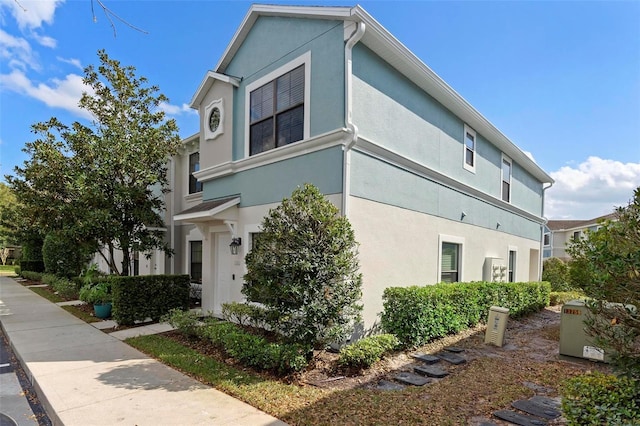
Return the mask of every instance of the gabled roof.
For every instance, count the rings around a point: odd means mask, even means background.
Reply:
[[[204,202],[181,212],[174,216],[174,221],[183,221],[192,222],[206,221],[214,219],[214,216],[240,203],[240,197],[230,197],[226,198]]]
[[[248,12],[217,65],[214,72],[218,75],[224,75],[225,71],[257,20],[261,16],[284,16],[300,18],[342,20],[365,24],[365,33],[360,42],[364,44],[410,80],[429,94],[478,132],[484,136],[509,157],[543,183],[555,182],[549,175],[456,92],[442,79],[361,7],[357,5],[353,7],[334,7],[267,5],[254,4]]]
[[[586,220],[550,220],[547,222],[547,226],[550,230],[555,231],[560,231],[585,228],[596,225],[601,221],[606,220],[610,220],[615,218],[615,212],[592,219]]]
[[[239,86],[239,79],[229,76],[211,71],[207,71],[205,75],[191,101],[189,105],[192,109],[197,109],[201,103],[205,95],[209,90],[215,81],[220,81],[231,84],[237,87]]]

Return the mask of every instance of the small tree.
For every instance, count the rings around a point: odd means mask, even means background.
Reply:
[[[568,265],[563,260],[553,257],[552,258],[546,259],[543,264],[542,280],[550,283],[552,287],[552,291],[566,291],[570,289],[568,270]]]
[[[347,218],[338,215],[338,209],[322,196],[319,190],[310,183],[294,191],[290,199],[285,199],[263,219],[261,234],[254,249],[246,255],[247,272],[242,291],[250,302],[260,303],[267,309],[267,324],[293,341],[317,347],[332,342],[344,340],[353,329],[356,322],[360,320],[360,303],[362,281],[357,258],[357,246],[351,226]]]
[[[83,246],[76,244],[74,240],[67,237],[64,231],[52,231],[45,237],[42,248],[42,255],[45,268],[45,272],[63,277],[72,277],[79,276],[82,270],[86,266],[90,259],[93,252],[86,250]]]
[[[582,286],[586,294],[596,301],[589,305],[595,317],[587,323],[589,333],[595,336],[597,343],[603,347],[614,351],[614,363],[625,372],[640,379],[640,316],[636,308],[627,309],[624,305],[633,305],[640,309],[640,187],[635,190],[633,200],[625,207],[616,208],[615,219],[601,223],[601,228],[587,234],[587,238],[574,242],[567,250],[575,260],[573,267],[579,268],[582,279]],[[624,306],[613,306],[605,302],[619,302]]]

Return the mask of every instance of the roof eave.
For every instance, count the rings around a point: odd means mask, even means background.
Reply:
[[[212,71],[207,71],[196,92],[192,98],[189,106],[194,109],[198,109],[204,97],[216,80],[238,87],[240,82],[238,78],[233,77]]]

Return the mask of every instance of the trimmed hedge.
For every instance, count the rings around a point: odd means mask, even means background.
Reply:
[[[20,276],[28,280],[35,281],[42,281],[42,277],[43,273],[26,270],[22,270],[20,274]]]
[[[237,325],[229,322],[221,321],[212,321],[203,327],[201,335],[209,340],[215,345],[221,348],[233,358],[245,365],[259,369],[275,371],[282,374],[294,371],[302,371],[308,364],[306,356],[310,349],[302,345],[286,343],[270,342],[263,337],[246,332]]]
[[[626,377],[618,377],[595,372],[590,374],[575,377],[566,381],[563,387],[562,409],[568,425],[573,426],[596,425],[640,425],[640,382]]]
[[[383,297],[384,310],[381,319],[381,324],[385,332],[395,334],[405,347],[415,347],[425,344],[434,339],[458,332],[486,320],[490,306],[498,306],[509,308],[511,317],[519,317],[529,313],[536,312],[549,305],[551,285],[546,282],[512,283],[475,282],[469,283],[438,284],[425,286],[399,287],[391,287],[384,290]]]
[[[41,260],[22,260],[21,259],[20,264],[21,271],[29,271],[43,273],[45,269],[44,262]]]
[[[400,345],[400,341],[392,334],[382,334],[368,337],[361,339],[350,345],[344,347],[340,350],[340,354],[338,362],[341,366],[352,367],[361,369],[369,367],[382,358],[386,354],[391,352]]]
[[[108,278],[112,281],[113,301],[112,317],[121,325],[131,325],[138,321],[144,321],[148,318],[154,321],[159,321],[162,316],[166,314],[172,309],[176,308],[187,309],[189,305],[190,275],[150,275],[148,276],[112,276]]]

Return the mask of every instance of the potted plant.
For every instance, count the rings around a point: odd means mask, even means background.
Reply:
[[[97,266],[94,263],[83,275],[84,284],[79,293],[79,299],[87,303],[93,304],[94,308],[95,317],[102,319],[108,318],[111,314],[112,304],[112,298],[110,282],[108,281],[102,281],[95,284],[95,279],[98,274]]]

